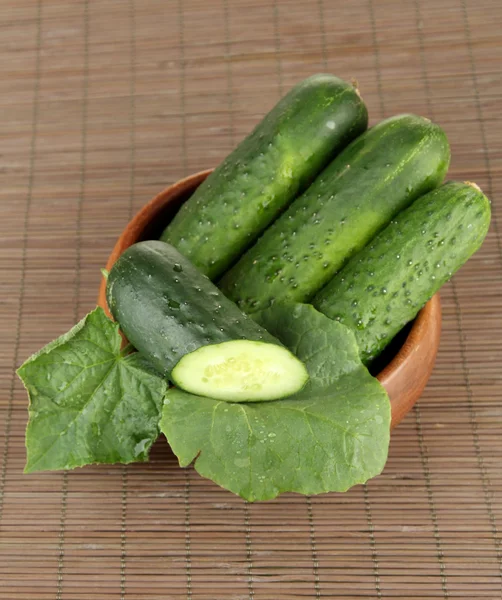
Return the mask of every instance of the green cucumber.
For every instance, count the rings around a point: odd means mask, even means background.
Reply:
[[[221,290],[248,314],[265,309],[276,300],[306,302],[324,286],[353,254],[359,250],[400,211],[420,196],[440,184],[448,168],[450,153],[447,139],[441,128],[428,120],[414,115],[401,115],[382,121],[350,144],[317,178],[313,183],[265,233],[257,242],[220,281]]]
[[[368,364],[379,355],[406,323],[412,320],[423,306],[480,246],[488,231],[490,220],[490,202],[475,184],[450,182],[422,197],[401,213],[339,272],[313,300],[313,305],[328,317],[338,320],[354,330],[363,362]]]
[[[233,401],[249,401],[270,400],[292,395],[301,389],[309,377],[304,365],[275,338],[245,315],[184,257],[172,246],[160,241],[148,241],[135,244],[124,252],[110,271],[107,282],[107,301],[111,312],[131,344],[152,363],[157,370],[182,389],[198,395]]]
[[[200,186],[180,210],[162,234],[161,239],[173,245],[201,271],[213,280],[222,275],[256,239],[259,235],[315,177],[336,153],[367,128],[367,110],[356,89],[351,85],[331,75],[319,74],[308,78],[294,87],[272,110],[253,131]]]

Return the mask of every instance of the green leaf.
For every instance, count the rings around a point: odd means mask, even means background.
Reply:
[[[167,385],[138,354],[125,355],[121,350],[121,339],[117,325],[108,319],[101,308],[96,308],[67,333],[49,344],[25,362],[18,371],[30,397],[29,418],[26,434],[27,461],[25,472],[59,469],[68,469],[92,463],[127,463],[146,460],[151,446],[158,436],[161,408]]]
[[[218,484],[250,501],[271,499],[286,491],[314,494],[331,491],[343,491],[380,473],[386,463],[390,432],[390,403],[385,390],[361,363],[354,335],[348,328],[325,317],[309,305],[273,306],[262,314],[260,321],[306,364],[311,379],[300,393],[287,399],[263,403],[236,404],[195,396],[174,388],[168,390],[164,404],[161,427],[181,465],[186,466],[195,460],[195,469]]]

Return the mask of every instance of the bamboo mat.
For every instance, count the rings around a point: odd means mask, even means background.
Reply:
[[[0,596],[2,600],[186,599],[282,600],[302,598],[502,598],[502,178],[502,3],[498,0],[276,0],[5,0],[0,4],[1,134],[0,165]],[[188,469],[179,469],[164,440],[156,443],[149,465],[87,467],[74,472],[22,476],[27,398],[13,371],[28,355],[68,329],[95,305],[100,272],[115,239],[132,214],[159,190],[185,175],[217,164],[292,84],[319,70],[358,80],[373,122],[399,112],[414,112],[434,118],[446,129],[453,149],[450,177],[478,182],[493,200],[493,226],[482,249],[443,291],[444,329],[436,370],[420,403],[393,434],[388,465],[380,477],[347,493],[307,498],[291,494],[267,503],[249,505]]]

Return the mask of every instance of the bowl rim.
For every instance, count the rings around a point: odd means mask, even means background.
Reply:
[[[406,371],[413,356],[417,349],[431,332],[431,327],[435,328],[434,336],[431,353],[429,358],[430,366],[418,394],[415,398],[399,405],[399,402],[391,397],[392,419],[392,428],[397,425],[412,407],[422,392],[429,377],[438,351],[442,317],[439,291],[431,298],[419,312],[414,320],[407,336],[401,347],[390,361],[376,376],[378,380],[387,390],[390,396],[389,388],[402,372]],[[166,187],[144,205],[140,209],[126,225],[116,242],[106,264],[106,270],[110,271],[117,259],[128,247],[137,242],[139,237],[146,227],[161,211],[170,200],[190,191],[201,183],[214,169],[207,169],[187,176]],[[98,300],[98,305],[104,309],[106,314],[111,318],[106,299],[106,280],[103,276],[100,286]]]
[[[378,373],[377,378],[381,383],[386,382],[391,375],[393,376],[412,355],[417,345],[427,334],[428,329],[427,326],[428,320],[436,318],[435,314],[442,311],[439,291],[429,300],[419,312],[415,318],[408,334],[400,349],[384,368]]]

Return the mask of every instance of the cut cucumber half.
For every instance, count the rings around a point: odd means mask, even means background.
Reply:
[[[301,389],[308,378],[304,365],[261,326],[243,313],[206,277],[172,246],[161,241],[146,241],[135,244],[126,250],[111,269],[107,284],[107,299],[110,310],[128,340],[152,365],[158,372],[184,390],[198,395],[233,401],[248,401],[271,400],[294,394]]]
[[[309,377],[304,364],[285,348],[274,344],[245,340],[235,340],[201,347],[195,351],[184,356],[172,370],[171,379],[179,387],[190,393],[228,401],[247,402],[274,400],[293,395],[303,388]]]

